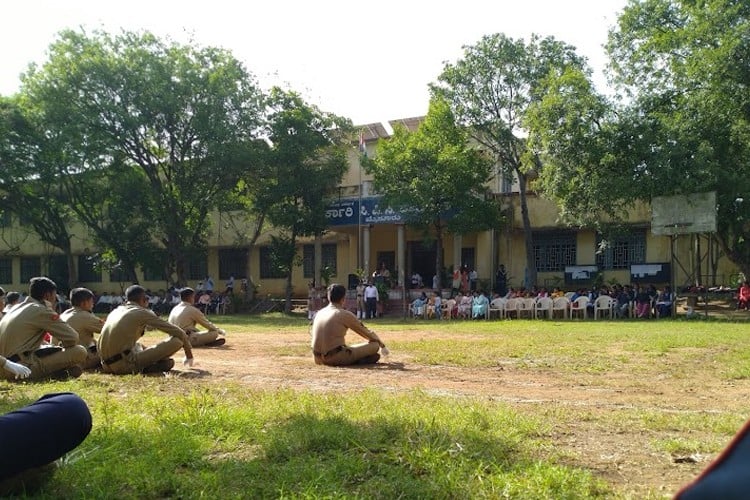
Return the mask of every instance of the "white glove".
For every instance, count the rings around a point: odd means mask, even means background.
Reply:
[[[24,379],[29,377],[31,373],[31,369],[21,364],[6,360],[4,367],[7,371],[15,375],[15,379]]]
[[[221,335],[226,335],[226,333],[224,329],[218,329],[218,333]]]
[[[390,352],[388,348],[384,346],[380,349],[380,351],[382,356],[385,357],[389,356],[390,354]]]
[[[194,365],[194,358],[191,357],[191,358],[184,357],[182,363],[185,367],[193,367]]]

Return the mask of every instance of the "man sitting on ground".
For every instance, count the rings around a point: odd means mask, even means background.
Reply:
[[[315,363],[331,366],[343,366],[357,364],[372,364],[377,362],[381,356],[377,352],[381,347],[386,355],[385,345],[373,331],[366,328],[360,320],[351,312],[345,309],[346,289],[342,284],[332,284],[328,290],[329,304],[316,313],[311,329],[312,339],[312,347]],[[345,345],[345,336],[349,328],[369,341],[352,345]]]
[[[87,357],[82,366],[83,370],[93,370],[100,367],[100,358],[97,352],[96,343],[94,334],[100,332],[104,323],[100,318],[93,314],[94,302],[94,295],[92,291],[86,288],[76,288],[70,291],[70,300],[73,306],[61,314],[60,318],[76,330],[79,336],[79,344],[87,349],[88,352]]]
[[[31,369],[30,378],[38,380],[47,378],[62,379],[79,377],[82,373],[81,364],[86,360],[87,350],[82,346],[78,345],[79,337],[77,332],[69,325],[61,320],[58,314],[48,304],[54,305],[57,289],[56,284],[47,277],[35,277],[30,280],[29,295],[22,303],[15,306],[0,321],[0,354],[12,362],[19,363]],[[62,347],[41,347],[46,331],[60,341]],[[3,373],[6,379],[10,379],[11,375]]]
[[[117,374],[166,372],[172,369],[175,361],[170,357],[182,347],[186,355],[182,363],[186,366],[193,366],[193,356],[190,342],[186,333],[180,328],[160,318],[149,309],[145,289],[138,285],[131,285],[126,291],[127,302],[117,308],[108,315],[98,341],[98,351],[102,360],[102,368],[104,372]],[[142,337],[147,326],[168,333],[171,338],[145,349],[137,341]]]
[[[195,291],[191,288],[185,288],[180,292],[181,302],[173,308],[169,315],[168,322],[181,328],[188,334],[192,347],[206,346],[211,347],[220,346],[225,343],[225,338],[218,335],[224,335],[224,331],[217,327],[207,319],[203,313],[194,306],[195,296]],[[198,324],[208,329],[207,331],[200,331],[195,327]]]

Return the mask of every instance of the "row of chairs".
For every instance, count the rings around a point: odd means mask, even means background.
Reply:
[[[546,318],[551,319],[559,316],[565,319],[580,317],[585,320],[588,316],[589,297],[582,296],[573,301],[566,297],[560,297],[553,299],[549,297],[531,298],[495,298],[490,304],[487,314],[487,319],[496,318]],[[611,296],[600,296],[594,302],[592,311],[594,319],[606,317],[613,319],[615,302]]]

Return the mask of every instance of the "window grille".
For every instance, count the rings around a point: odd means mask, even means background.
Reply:
[[[626,235],[622,235],[614,237],[609,240],[605,240],[599,233],[597,236],[597,243],[596,262],[598,267],[603,270],[622,269],[629,269],[631,264],[640,264],[645,263],[646,247],[646,235],[644,230],[635,230]]]
[[[569,266],[576,265],[577,259],[577,243],[575,233],[569,232],[540,232],[533,234],[533,251],[535,264],[537,272],[553,272],[564,271],[565,266]]]

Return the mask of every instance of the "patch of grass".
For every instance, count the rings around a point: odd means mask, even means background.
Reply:
[[[482,397],[435,396],[415,389],[404,393],[378,390],[376,377],[371,387],[354,392],[270,390],[246,384],[170,378],[87,376],[77,381],[0,385],[0,410],[5,412],[31,402],[48,392],[74,391],[88,402],[94,417],[94,428],[88,439],[65,460],[52,481],[43,486],[38,498],[546,498],[608,498],[625,496],[581,465],[576,451],[560,446],[559,437],[585,427],[605,436],[622,434],[647,436],[646,446],[672,456],[718,453],[747,417],[721,408],[696,407],[688,411],[665,411],[648,402],[617,407],[546,403],[514,406]],[[394,351],[417,363],[479,370],[496,367],[552,377],[572,386],[603,391],[612,389],[657,397],[659,380],[678,380],[698,391],[703,383],[738,384],[750,376],[750,356],[746,346],[750,324],[709,321],[441,321],[402,321],[388,318],[369,323]],[[272,336],[280,341],[266,348],[276,356],[309,356],[309,345],[307,319],[273,314],[260,317],[222,316],[221,324],[231,336]],[[645,497],[663,495],[656,486]]]

